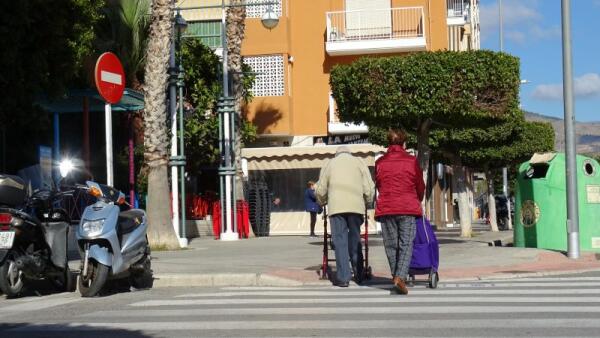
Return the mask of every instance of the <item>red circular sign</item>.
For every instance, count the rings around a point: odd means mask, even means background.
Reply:
[[[116,55],[110,52],[105,52],[97,60],[95,68],[95,81],[96,87],[102,97],[109,103],[114,104],[119,102],[123,94],[125,86],[125,76],[122,64]]]

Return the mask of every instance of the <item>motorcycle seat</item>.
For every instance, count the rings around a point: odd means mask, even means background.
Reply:
[[[137,228],[143,221],[144,213],[138,210],[129,210],[120,213],[118,222],[119,224],[118,230],[120,235],[126,234],[131,232]]]

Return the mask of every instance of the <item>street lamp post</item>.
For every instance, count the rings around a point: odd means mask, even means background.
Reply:
[[[577,182],[576,146],[574,128],[575,115],[574,110],[573,93],[571,39],[570,0],[562,0],[561,12],[562,24],[562,43],[563,65],[563,89],[565,141],[566,173],[567,207],[567,232],[568,238],[567,243],[568,253],[568,257],[572,259],[578,259],[580,255],[579,240],[579,228]]]
[[[239,236],[237,232],[236,201],[237,201],[235,176],[237,171],[235,160],[235,123],[238,115],[235,109],[235,98],[231,96],[229,89],[230,83],[228,67],[228,57],[226,31],[226,9],[225,0],[222,0],[221,5],[222,12],[221,29],[222,54],[223,96],[219,101],[218,110],[220,128],[219,133],[220,164],[219,168],[221,215],[222,225],[220,239],[226,241],[238,240]],[[272,10],[271,3],[262,3],[268,5],[268,9],[261,18],[262,25],[268,29],[273,29],[277,25],[279,20],[277,14]],[[248,6],[253,4],[246,4],[242,6]]]
[[[502,0],[499,0],[499,38],[500,50],[501,52],[504,50],[503,45],[503,13]]]
[[[172,133],[171,142],[171,155],[169,163],[171,167],[172,181],[172,198],[173,224],[181,247],[186,247],[188,243],[186,234],[185,195],[185,170],[186,160],[184,152],[183,103],[183,97],[184,75],[181,57],[178,65],[176,61],[176,48],[180,50],[181,46],[181,36],[187,27],[187,23],[183,18],[178,11],[173,20],[173,37],[170,48],[169,71],[170,78],[169,87],[169,104],[171,119],[171,129]],[[177,108],[177,89],[179,92],[179,118]],[[179,139],[178,136],[178,121],[179,123]]]
[[[176,9],[178,11],[221,8],[222,12],[221,28],[223,95],[218,102],[219,130],[219,144],[220,162],[218,171],[220,188],[221,224],[222,224],[220,240],[235,240],[239,239],[237,231],[236,202],[235,176],[237,171],[235,160],[235,147],[234,143],[236,134],[235,123],[238,116],[235,105],[235,99],[230,92],[230,82],[228,66],[228,58],[226,32],[226,9],[232,7],[245,6],[243,7],[267,5],[267,9],[261,18],[262,25],[269,30],[276,27],[279,21],[278,15],[273,11],[272,5],[279,3],[267,0],[259,3],[226,4],[225,0],[221,0],[221,4],[204,6],[180,7]],[[173,184],[173,195],[176,195],[177,188]],[[172,104],[172,117],[176,106]],[[170,93],[174,96],[174,86]],[[173,144],[175,144],[175,136],[173,136]],[[171,66],[175,67],[174,59]],[[174,50],[171,55],[174,58]],[[172,71],[172,78],[175,71]],[[183,144],[179,146],[183,149]],[[182,194],[184,188],[182,184]],[[173,211],[177,210],[174,206]]]

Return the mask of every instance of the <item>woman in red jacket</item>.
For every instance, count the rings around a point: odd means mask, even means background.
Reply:
[[[409,268],[416,229],[416,217],[422,217],[421,202],[423,198],[425,187],[422,176],[422,171],[415,157],[406,152],[404,146],[406,139],[406,134],[400,130],[389,130],[388,135],[388,152],[376,161],[376,186],[378,193],[375,215],[377,220],[382,223],[383,240],[393,279],[394,286],[390,293],[395,294],[409,294],[405,283]]]

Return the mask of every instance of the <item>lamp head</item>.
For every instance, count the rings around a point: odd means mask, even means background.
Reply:
[[[273,10],[271,6],[269,6],[267,10],[263,15],[261,18],[261,22],[264,27],[270,30],[274,28],[278,25],[279,19],[278,15]]]
[[[187,28],[188,25],[186,21],[181,15],[178,11],[175,17],[175,29],[176,29],[178,34],[183,34]]]

